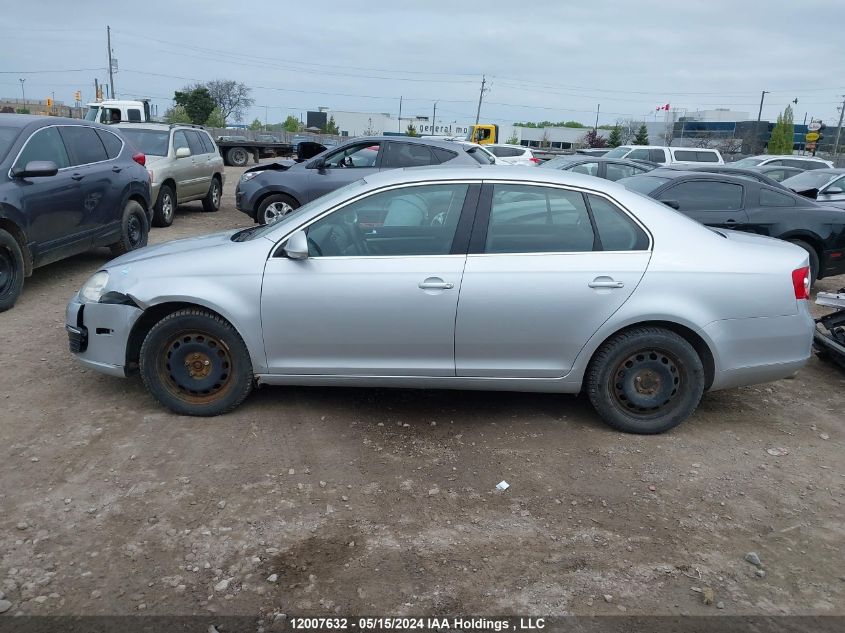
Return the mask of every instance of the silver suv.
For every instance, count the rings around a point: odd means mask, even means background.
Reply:
[[[132,145],[146,155],[146,165],[151,179],[151,195],[154,205],[152,224],[163,228],[172,224],[177,204],[201,199],[203,210],[207,212],[216,212],[219,208],[224,180],[224,163],[215,143],[203,127],[185,124],[139,123],[123,123],[116,126]]]

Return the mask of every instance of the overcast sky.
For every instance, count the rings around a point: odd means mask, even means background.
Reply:
[[[44,98],[54,91],[56,99],[69,103],[78,89],[86,102],[94,98],[93,80],[107,81],[106,25],[112,26],[112,47],[120,65],[114,81],[119,97],[151,96],[162,114],[171,104],[173,92],[188,83],[218,78],[235,79],[250,85],[256,104],[247,116],[275,122],[323,105],[338,110],[397,113],[403,95],[403,114],[430,115],[434,101],[439,99],[438,120],[474,120],[482,73],[490,84],[481,111],[481,120],[507,124],[520,120],[578,120],[593,123],[597,104],[601,104],[600,123],[611,123],[620,118],[654,118],[656,105],[670,103],[672,108],[703,109],[723,107],[756,114],[762,89],[768,91],[762,117],[772,119],[796,96],[795,119],[800,123],[806,114],[835,124],[845,89],[845,58],[842,41],[845,7],[843,0],[685,0],[681,2],[642,0],[537,1],[389,1],[345,2],[149,0],[134,3],[81,0],[38,0],[7,4],[0,27],[0,96],[19,97],[22,77],[28,98]]]

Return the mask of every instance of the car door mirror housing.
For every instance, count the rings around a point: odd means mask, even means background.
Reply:
[[[177,158],[185,158],[191,156],[191,152],[189,148],[185,147],[181,147],[176,149],[175,156]]]
[[[840,187],[831,187],[822,192],[822,193],[826,195],[833,195],[842,194],[844,190]]]
[[[668,200],[660,200],[660,202],[673,209],[678,210],[680,209],[680,203],[676,200],[666,199]]]
[[[12,169],[12,176],[17,178],[40,177],[47,177],[56,175],[58,171],[57,165],[52,161],[42,161],[31,161],[27,163],[25,167],[16,167]]]
[[[326,164],[324,158],[318,158],[310,164],[311,168],[317,169],[318,171],[322,171],[326,168]]]
[[[306,233],[302,230],[298,230],[289,237],[284,246],[283,250],[286,256],[291,259],[298,260],[308,259],[309,254],[308,243]]]

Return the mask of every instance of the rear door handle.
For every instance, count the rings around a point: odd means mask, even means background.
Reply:
[[[611,279],[597,279],[587,284],[591,288],[596,288],[600,289],[605,288],[620,288],[624,287],[624,283],[620,281],[615,281]]]
[[[71,176],[72,179],[76,181],[80,181],[81,180],[84,178],[84,174],[74,173]]]
[[[118,172],[122,171],[122,167],[116,166],[116,165],[112,167],[112,171],[115,173],[120,173]]]
[[[417,286],[421,289],[450,289],[454,288],[454,283],[449,282],[437,281],[427,281],[420,282]]]

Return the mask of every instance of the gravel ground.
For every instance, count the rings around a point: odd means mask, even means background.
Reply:
[[[237,614],[271,618],[275,613],[456,614],[845,614],[843,443],[845,439],[845,372],[814,359],[794,379],[706,395],[695,417],[667,435],[652,437],[621,435],[602,424],[583,397],[531,394],[264,387],[232,414],[210,420],[175,416],[160,408],[137,379],[120,380],[81,369],[67,350],[63,313],[66,300],[108,256],[100,251],[36,270],[15,309],[0,315],[0,611],[13,614]],[[172,227],[152,230],[151,243],[251,224],[234,206],[233,189],[241,170],[228,168],[222,209],[206,215],[195,202],[181,208]],[[845,276],[820,282],[822,290],[845,286]],[[512,487],[501,493],[493,488],[504,478]],[[745,559],[753,551],[760,565]]]

